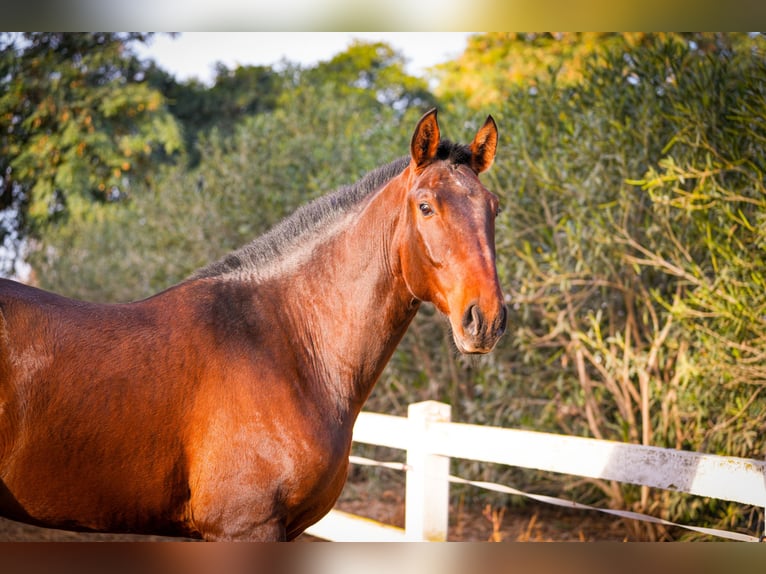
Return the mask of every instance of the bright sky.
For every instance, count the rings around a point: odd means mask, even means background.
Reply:
[[[186,32],[174,37],[164,34],[155,35],[148,46],[139,44],[135,46],[141,57],[151,57],[164,69],[176,75],[179,80],[195,77],[206,83],[212,82],[214,63],[221,62],[230,68],[240,65],[274,65],[283,60],[306,65],[328,60],[340,52],[345,51],[354,39],[369,41],[384,41],[405,56],[408,73],[418,75],[427,67],[453,59],[464,52],[468,33],[456,32]]]

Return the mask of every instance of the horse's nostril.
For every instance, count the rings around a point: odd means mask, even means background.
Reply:
[[[473,304],[466,309],[463,319],[463,329],[475,337],[481,332],[483,321],[483,316],[480,309],[477,305]]]
[[[498,326],[498,331],[497,329],[498,336],[504,333],[506,329],[507,324],[507,320],[508,314],[507,308],[504,304],[501,309],[501,313],[500,322]]]

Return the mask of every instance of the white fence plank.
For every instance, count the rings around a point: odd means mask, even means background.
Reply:
[[[683,492],[766,507],[766,462],[754,460],[586,438],[511,429],[454,423],[446,424],[433,424],[429,436],[432,452],[446,456],[556,472],[593,478],[598,478]]]
[[[408,418],[369,412],[360,412],[354,427],[352,441],[361,443],[377,445],[406,450],[412,441],[412,437],[407,419]]]

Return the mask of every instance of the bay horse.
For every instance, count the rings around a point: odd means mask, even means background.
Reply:
[[[441,139],[435,109],[418,120],[407,156],[373,171],[357,182],[307,204],[266,234],[165,291],[144,300],[123,304],[85,303],[8,280],[0,280],[0,515],[19,521],[69,530],[171,535],[212,540],[280,541],[293,539],[332,508],[345,482],[354,421],[422,302],[430,302],[448,318],[457,348],[464,353],[489,353],[506,327],[506,310],[495,266],[494,223],[499,201],[477,178],[494,160],[498,139],[496,123],[490,115],[468,145]]]

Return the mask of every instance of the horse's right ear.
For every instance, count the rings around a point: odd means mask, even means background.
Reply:
[[[498,133],[497,126],[492,116],[489,115],[484,125],[477,133],[471,145],[472,156],[471,163],[472,167],[477,174],[479,174],[489,169],[494,160],[498,141]]]
[[[412,160],[416,168],[422,168],[432,160],[436,155],[440,139],[440,133],[437,118],[437,110],[434,108],[422,116],[417,125],[411,141],[411,154]]]

